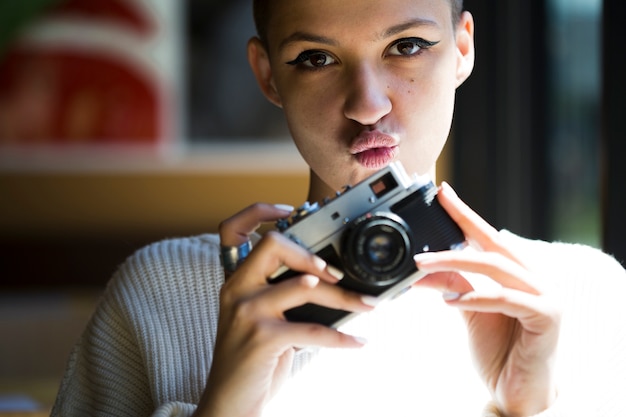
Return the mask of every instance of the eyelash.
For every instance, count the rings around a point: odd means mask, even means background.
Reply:
[[[313,71],[322,69],[327,66],[335,63],[338,60],[330,54],[321,50],[307,50],[299,54],[294,60],[286,62],[286,64],[303,68],[304,69]],[[411,44],[418,48],[415,52],[405,55],[400,53],[398,54],[387,54],[391,56],[397,56],[412,57],[417,55],[439,43],[438,41],[428,41],[422,38],[414,37],[409,37],[396,40],[387,49],[387,51],[404,43]],[[325,57],[324,62],[320,66],[313,65],[310,61],[314,56]],[[326,63],[329,59],[333,62]]]
[[[310,65],[306,65],[307,61],[309,61],[315,56],[323,56],[336,62],[336,59],[326,52],[318,50],[308,50],[301,53],[293,60],[285,63],[289,65],[302,67],[309,70],[317,70],[322,68],[325,66],[331,64],[327,64],[320,66]]]
[[[391,44],[387,51],[404,43],[408,44],[412,44],[419,49],[413,53],[405,55],[401,54],[395,56],[403,56],[410,57],[418,55],[424,51],[434,46],[440,42],[436,41],[428,41],[422,38],[415,37],[411,37],[407,38],[400,39],[396,41]]]

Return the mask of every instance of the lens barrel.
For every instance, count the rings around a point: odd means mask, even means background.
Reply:
[[[373,214],[369,213],[354,220],[344,234],[342,244],[342,256],[345,269],[354,279],[366,285],[377,287],[390,285],[406,277],[409,272],[414,268],[413,256],[414,252],[410,229],[404,220],[393,213],[384,212]]]

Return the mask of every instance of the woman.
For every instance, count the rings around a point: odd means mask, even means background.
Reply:
[[[52,415],[171,415],[224,416],[349,414],[442,415],[480,415],[480,408],[502,416],[567,415],[572,411],[598,416],[624,413],[615,388],[624,385],[626,340],[623,326],[615,327],[610,318],[624,316],[618,294],[626,284],[626,272],[611,258],[588,247],[528,241],[507,232],[494,230],[443,184],[437,199],[459,226],[470,243],[469,249],[416,255],[416,267],[429,274],[398,300],[376,306],[378,300],[341,289],[336,272],[320,259],[276,232],[266,233],[247,254],[259,224],[287,217],[291,208],[258,203],[222,222],[219,238],[209,235],[159,242],[136,253],[118,270],[71,360]],[[474,65],[473,19],[458,0],[397,0],[255,0],[258,35],[248,43],[248,58],[263,94],[284,111],[294,141],[310,168],[309,201],[320,201],[346,184],[355,184],[397,160],[410,172],[435,176],[435,164],[450,130],[456,89],[470,74]],[[286,322],[283,311],[309,302],[362,314],[339,330],[310,323]],[[270,286],[266,281],[281,266],[302,272],[299,276]],[[459,326],[446,304],[460,310],[467,333]],[[218,258],[221,250],[228,276],[226,281]],[[444,294],[434,300],[432,288]],[[311,348],[323,348],[311,356]]]

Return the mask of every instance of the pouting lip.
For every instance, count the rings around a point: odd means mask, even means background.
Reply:
[[[376,131],[370,131],[372,132],[361,133],[353,142],[350,149],[350,153],[354,155],[373,149],[382,148],[393,148],[398,146],[398,142],[392,136]]]
[[[377,170],[381,169],[388,165],[392,161],[397,158],[398,150],[398,146],[394,146],[390,147],[377,147],[369,149],[353,155],[353,156],[360,165],[368,169]]]

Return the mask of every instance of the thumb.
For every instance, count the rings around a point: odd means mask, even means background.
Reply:
[[[293,209],[291,206],[279,204],[275,205],[263,203],[257,203],[247,207],[239,212],[220,223],[219,228],[220,239],[223,245],[232,246],[237,246],[242,244],[249,240],[249,235],[253,233],[260,227],[262,223],[273,221],[289,216]]]

